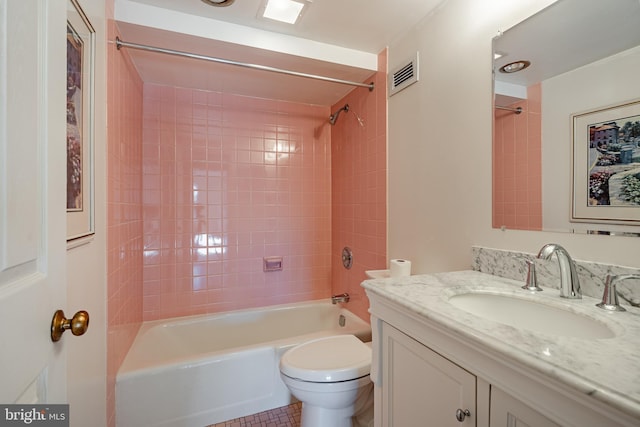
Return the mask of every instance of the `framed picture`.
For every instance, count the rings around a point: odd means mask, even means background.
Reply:
[[[632,225],[640,225],[640,99],[610,106],[583,113],[572,115],[573,134],[572,191],[572,222],[609,223]]]
[[[94,127],[93,107],[94,103],[94,67],[95,31],[85,14],[76,0],[67,0],[67,76],[66,89],[67,97],[66,108],[67,184],[66,198],[67,216],[67,240],[72,241],[94,234],[94,210],[93,187],[94,178],[93,163]]]

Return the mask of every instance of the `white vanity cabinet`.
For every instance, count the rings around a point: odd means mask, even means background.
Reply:
[[[501,427],[559,427],[561,426],[498,388],[478,379],[475,375],[457,365],[391,326],[384,323],[380,334],[383,344],[382,368],[381,409],[382,416],[379,425],[386,427],[400,426],[405,427],[449,427],[478,426]],[[478,413],[476,405],[487,405],[488,402],[489,408]],[[490,397],[486,400],[487,392]]]
[[[473,342],[457,330],[376,293],[368,292],[373,335],[373,354],[371,377],[375,385],[375,427],[528,427],[611,427],[640,425],[637,419],[591,398],[589,391],[580,391],[568,386],[558,377],[546,375],[529,366],[519,363],[508,356],[483,345],[481,340]],[[456,416],[457,409],[469,412],[459,421]]]
[[[559,424],[553,422],[539,412],[534,410],[520,401],[511,396],[497,387],[491,387],[490,414],[490,418],[489,427],[560,427]]]
[[[382,370],[382,381],[384,385],[381,391],[382,416],[381,425],[385,427],[400,426],[406,427],[417,426],[428,426],[451,427],[471,425],[475,417],[476,394],[476,377],[472,374],[451,362],[386,323],[380,332],[383,341]],[[462,422],[457,420],[455,412],[459,409],[460,418]],[[465,411],[474,416],[466,416]]]

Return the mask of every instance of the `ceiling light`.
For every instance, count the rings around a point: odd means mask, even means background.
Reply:
[[[503,73],[513,73],[521,71],[525,69],[531,65],[530,61],[522,60],[520,61],[516,61],[505,65],[500,68],[499,71]]]
[[[212,6],[221,7],[225,7],[231,5],[236,0],[201,0],[205,3]]]
[[[262,16],[265,18],[287,23],[290,24],[295,24],[301,15],[303,9],[306,5],[307,2],[291,0],[267,0]]]

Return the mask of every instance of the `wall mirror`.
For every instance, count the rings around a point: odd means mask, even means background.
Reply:
[[[493,169],[493,228],[575,232],[640,236],[640,202],[626,203],[621,218],[611,213],[613,208],[588,195],[584,204],[589,212],[597,211],[599,215],[577,215],[574,206],[580,192],[589,193],[594,171],[604,169],[595,167],[600,155],[609,155],[608,174],[613,175],[622,170],[640,178],[640,0],[560,0],[499,35],[493,40],[494,70]],[[594,133],[605,129],[610,124],[608,134],[616,140],[593,145]],[[579,137],[575,130],[586,125],[589,130]],[[620,145],[626,151],[621,160]],[[603,186],[602,191],[614,192]]]

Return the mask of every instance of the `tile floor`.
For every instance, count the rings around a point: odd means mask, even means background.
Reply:
[[[213,425],[207,427],[300,427],[301,403],[299,402],[287,406],[259,413],[252,415],[231,420]]]

